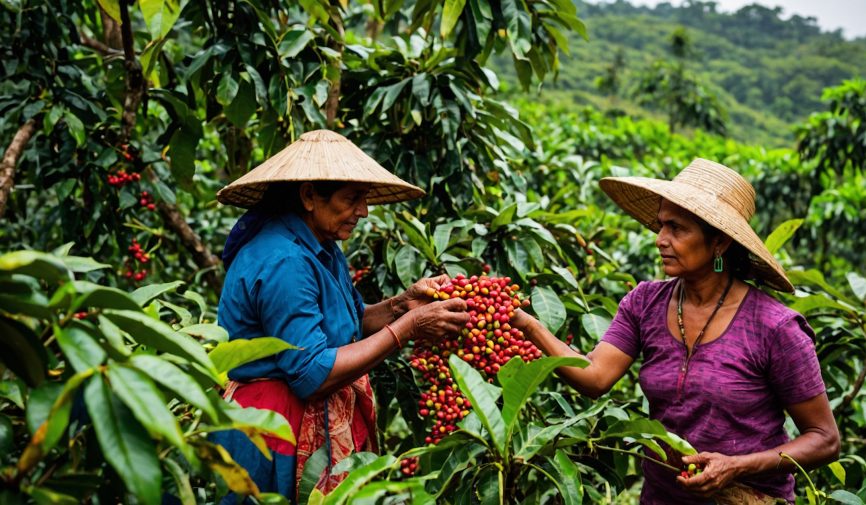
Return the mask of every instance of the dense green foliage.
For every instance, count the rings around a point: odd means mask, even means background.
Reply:
[[[863,178],[864,87],[857,79],[827,90],[827,112],[820,91],[857,75],[862,45],[819,32],[809,20],[779,20],[777,12],[756,7],[736,15],[717,14],[706,4],[650,10],[619,3],[604,7],[580,6],[594,41],[620,40],[597,55],[572,4],[563,0],[366,2],[306,1],[283,9],[270,1],[5,2],[0,9],[0,49],[4,62],[0,79],[0,135],[15,161],[0,174],[0,322],[3,326],[0,418],[0,502],[159,501],[163,491],[187,503],[214,501],[229,488],[252,493],[244,473],[203,437],[208,430],[242,426],[253,438],[266,431],[288,436],[283,425],[231,407],[216,394],[228,368],[280,348],[234,348],[212,323],[223,271],[215,256],[239,211],[215,204],[214,192],[307,130],[329,126],[338,130],[398,174],[428,190],[428,198],[374,210],[344,245],[353,268],[371,267],[358,285],[369,303],[394,294],[425,274],[477,273],[488,263],[496,274],[510,276],[533,298],[535,314],[551,331],[585,351],[592,349],[615,313],[618,300],[640,280],[660,277],[652,235],[615,208],[598,190],[599,177],[628,174],[670,177],[695,156],[716,159],[744,174],[758,189],[758,214],[752,223],[785,265],[800,291],[782,300],[810,317],[829,395],[844,439],[841,461],[812,473],[817,489],[798,477],[800,499],[866,500],[863,430],[866,426],[866,291]],[[641,484],[636,459],[665,442],[688,452],[689,448],[647,418],[634,367],[600,403],[581,397],[549,376],[556,360],[511,364],[492,386],[456,361],[451,371],[476,408],[457,433],[435,446],[423,445],[424,421],[417,413],[418,387],[404,356],[396,355],[374,371],[385,455],[359,455],[343,465],[351,477],[327,501],[383,502],[390,497],[452,503],[519,501],[562,503],[629,503]],[[492,60],[528,89],[558,71],[560,88],[595,94],[595,78],[602,78],[612,105],[628,111],[637,68],[668,57],[669,36],[682,23],[698,52],[684,61],[731,112],[731,137],[788,142],[785,120],[812,117],[800,129],[800,151],[751,145],[694,130],[688,137],[671,133],[665,122],[577,108],[547,96],[501,95]],[[417,477],[402,479],[398,461],[406,456],[421,457]],[[807,80],[780,95],[777,91],[800,75]],[[623,64],[611,60],[615,46],[623,49]],[[561,69],[560,52],[569,49],[572,59]],[[791,53],[792,39],[807,56]]]
[[[728,133],[732,138],[774,147],[793,145],[793,126],[821,107],[820,97],[823,89],[855,76],[866,76],[866,38],[845,41],[839,32],[821,32],[814,19],[782,13],[780,9],[755,4],[744,7],[733,13],[721,12],[715,2],[694,1],[678,8],[666,2],[653,8],[618,1],[594,3],[578,2],[578,12],[588,26],[589,42],[570,45],[571,55],[562,57],[564,64],[556,82],[544,86],[557,101],[589,102],[601,108],[623,109],[629,113],[652,116],[652,112],[639,108],[629,97],[629,91],[636,86],[642,73],[656,60],[668,58],[668,38],[680,28],[685,28],[694,46],[694,71],[712,94],[717,96],[730,117]],[[595,80],[609,71],[619,54],[623,62],[618,66],[619,92],[597,89]]]

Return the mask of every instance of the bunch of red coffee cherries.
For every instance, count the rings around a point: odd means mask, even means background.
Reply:
[[[541,357],[542,353],[531,341],[525,339],[522,331],[508,324],[521,303],[518,284],[512,284],[510,277],[490,277],[486,275],[467,277],[461,274],[452,279],[437,291],[427,293],[435,299],[463,298],[466,302],[470,318],[463,330],[457,335],[443,339],[434,346],[416,345],[410,358],[410,365],[421,373],[422,383],[428,387],[419,400],[419,414],[432,420],[430,433],[425,439],[426,443],[437,443],[445,436],[456,429],[456,424],[468,414],[471,407],[469,400],[460,392],[451,375],[447,360],[451,354],[455,354],[478,370],[487,381],[492,383],[501,366],[517,355],[526,362]]]
[[[126,270],[124,274],[125,277],[136,282],[143,280],[148,275],[148,270],[143,266],[150,261],[150,256],[140,245],[134,237],[132,243],[128,248],[130,255],[126,260]]]
[[[141,177],[140,173],[135,172],[131,173],[127,173],[123,168],[113,174],[109,174],[107,177],[108,184],[115,187],[120,188],[131,182],[139,182]]]
[[[139,201],[140,205],[148,210],[153,211],[156,209],[153,196],[147,191],[141,191]]]

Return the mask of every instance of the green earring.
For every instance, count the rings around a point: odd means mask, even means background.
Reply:
[[[714,262],[714,271],[718,273],[723,272],[724,268],[724,266],[723,257],[719,254],[718,253],[715,257]]]

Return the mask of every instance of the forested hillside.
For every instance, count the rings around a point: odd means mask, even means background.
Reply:
[[[719,12],[715,2],[688,2],[683,8],[664,4],[652,8],[618,1],[606,4],[578,2],[578,13],[587,26],[588,41],[581,41],[576,33],[572,34],[571,55],[563,55],[559,76],[554,83],[545,83],[540,100],[561,102],[574,101],[575,105],[591,104],[603,109],[621,109],[632,115],[663,117],[663,113],[636,104],[635,93],[639,80],[655,61],[672,59],[670,37],[680,27],[684,28],[690,48],[685,57],[686,69],[716,95],[729,116],[727,134],[732,138],[770,146],[790,146],[794,142],[793,126],[805,120],[809,113],[824,109],[820,99],[823,89],[855,76],[866,76],[866,39],[845,40],[840,32],[822,32],[814,20],[756,4],[745,7],[734,13]],[[506,76],[511,65],[499,65]]]

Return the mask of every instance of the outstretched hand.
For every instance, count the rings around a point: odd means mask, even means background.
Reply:
[[[681,457],[684,465],[693,464],[702,469],[701,473],[688,477],[678,476],[677,481],[687,491],[703,497],[709,497],[722,490],[734,481],[741,474],[738,457],[711,452],[702,452],[698,454]]]

